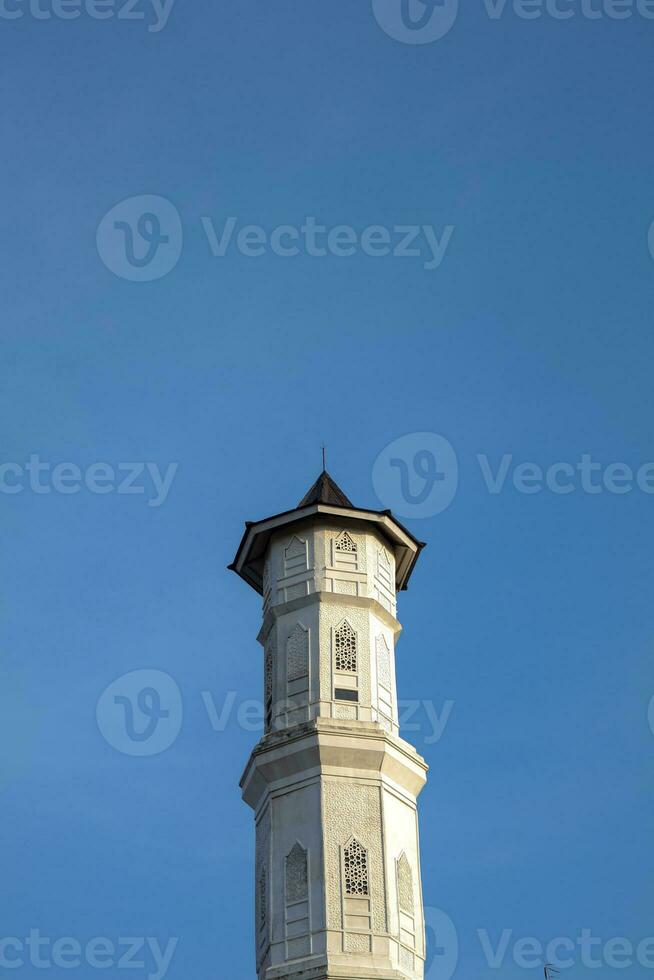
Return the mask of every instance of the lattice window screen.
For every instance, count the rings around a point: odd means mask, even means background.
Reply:
[[[346,531],[343,531],[336,540],[335,547],[337,552],[353,554],[357,554],[357,545]]]
[[[364,896],[369,896],[368,861],[367,852],[357,840],[354,840],[344,849],[345,895]]]
[[[354,631],[346,620],[335,631],[334,637],[335,645],[335,666],[337,671],[357,672],[357,639]]]

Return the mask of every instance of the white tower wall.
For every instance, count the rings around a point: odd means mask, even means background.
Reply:
[[[234,568],[263,593],[263,622],[258,638],[263,647],[266,733],[251,757],[242,780],[244,798],[255,811],[257,845],[255,860],[256,903],[255,916],[256,965],[260,980],[327,980],[377,977],[381,980],[421,980],[425,947],[416,799],[425,782],[426,765],[412,747],[399,737],[394,649],[401,629],[395,616],[397,559],[402,560],[406,580],[406,554],[415,545],[402,543],[401,527],[382,514],[319,505],[311,511],[299,510],[249,527]]]

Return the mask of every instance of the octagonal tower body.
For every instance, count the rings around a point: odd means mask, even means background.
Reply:
[[[426,763],[399,734],[394,652],[401,628],[396,618],[396,590],[405,588],[422,545],[388,513],[355,508],[324,471],[296,509],[247,526],[232,568],[263,596],[263,622],[258,638],[263,647],[265,735],[252,753],[241,782],[244,799],[254,809],[256,822],[255,919],[256,965],[260,980],[288,978],[422,978],[425,946],[416,800],[426,779]]]

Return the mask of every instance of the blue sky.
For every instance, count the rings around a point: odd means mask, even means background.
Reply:
[[[382,508],[372,480],[374,461],[397,438],[409,469],[419,448],[412,433],[437,432],[451,445],[459,471],[455,494],[443,512],[404,520],[427,546],[398,610],[406,629],[397,653],[400,696],[452,708],[438,742],[423,707],[410,737],[432,767],[421,803],[424,902],[450,916],[459,939],[458,977],[540,975],[514,962],[514,942],[525,937],[624,937],[635,946],[652,932],[652,642],[652,493],[587,493],[575,474],[571,493],[521,493],[512,478],[515,465],[594,462],[639,468],[652,461],[654,261],[647,245],[652,220],[652,19],[583,16],[527,20],[509,6],[494,19],[481,2],[463,5],[449,33],[429,44],[406,44],[382,30],[368,0],[352,4],[177,1],[161,31],[143,2],[144,19],[42,19],[6,0],[0,28],[3,91],[2,382],[4,486],[23,488],[0,494],[4,548],[1,712],[3,892],[0,937],[95,937],[177,937],[168,978],[253,977],[251,817],[238,792],[238,778],[258,734],[237,721],[261,690],[258,597],[228,571],[244,522],[293,506],[319,473],[321,440],[327,442],[329,469],[356,505]],[[142,668],[172,676],[184,706],[179,735],[164,752],[144,757],[123,754],[104,739],[95,720],[98,698],[116,678]],[[146,194],[170,201],[172,268],[153,281],[136,281],[115,250],[123,232],[97,233],[104,216],[128,199],[118,217],[128,225]],[[354,255],[276,255],[269,237],[282,224],[298,230],[311,215],[328,228],[346,224],[357,234]],[[429,256],[366,255],[360,235],[380,225],[395,247],[397,226],[453,230],[438,268],[424,269]],[[222,256],[212,254],[205,230],[209,218],[218,234],[228,218],[264,229],[267,244],[258,258],[232,244]],[[57,492],[47,480],[65,462],[69,489],[97,463],[109,492]],[[504,929],[512,932],[500,969],[489,967],[478,929],[496,946]],[[512,457],[501,492],[489,493],[479,455],[495,474],[504,456]],[[116,493],[127,464],[152,464],[134,483],[143,493]],[[44,493],[34,490],[24,468],[31,456],[49,465]],[[118,966],[99,971],[87,965],[49,975],[120,976]],[[157,501],[151,474],[174,474],[165,499]],[[5,954],[26,960],[14,977],[42,975],[15,946]],[[226,712],[221,732],[212,727],[207,702]],[[624,977],[652,975],[635,956]],[[586,974],[578,948],[566,977]],[[381,496],[394,492],[390,468]],[[450,980],[436,965],[429,980]]]

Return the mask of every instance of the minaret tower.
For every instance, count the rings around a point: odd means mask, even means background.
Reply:
[[[425,946],[416,799],[425,783],[427,766],[421,756],[399,734],[394,652],[401,628],[396,616],[396,592],[405,588],[422,546],[389,512],[356,508],[324,470],[296,509],[247,525],[232,568],[263,597],[263,623],[257,640],[263,645],[265,733],[251,755],[241,781],[244,800],[254,809],[256,825],[255,914],[256,964],[259,980],[397,980],[422,978]]]

